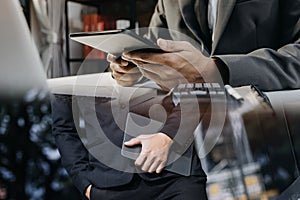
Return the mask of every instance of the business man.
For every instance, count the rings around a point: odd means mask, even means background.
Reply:
[[[136,161],[125,157],[121,155],[121,150],[124,134],[123,129],[120,124],[124,124],[127,118],[118,119],[126,109],[117,103],[104,98],[58,95],[53,95],[51,98],[53,122],[53,133],[61,155],[62,163],[68,172],[74,184],[87,199],[130,199],[137,200],[144,199],[148,200],[157,199],[172,199],[176,200],[187,199],[191,200],[196,199],[207,199],[205,186],[206,180],[206,176],[201,167],[199,159],[194,153],[194,147],[190,144],[179,153],[186,159],[182,160],[175,158],[177,160],[171,161],[171,165],[179,163],[179,168],[175,166],[175,170],[164,169],[170,152],[180,151],[178,147],[187,140],[193,138],[193,133],[196,123],[192,123],[197,119],[188,114],[196,109],[190,107],[182,113],[178,107],[171,106],[166,108],[171,103],[168,95],[163,99],[159,96],[137,105],[131,106],[130,111],[142,115],[149,113],[149,108],[153,105],[159,103],[164,106],[166,111],[169,112],[169,117],[161,132],[157,134],[142,135],[130,141],[127,145],[142,145],[142,151]],[[172,135],[177,132],[178,124],[182,118],[188,126],[184,128],[184,132],[192,133],[186,139],[173,142]],[[79,118],[84,121],[85,126],[82,132],[80,128]],[[163,113],[158,106],[157,115],[162,115]],[[141,164],[138,163],[138,159],[142,159]],[[162,135],[162,138],[155,136]],[[176,146],[172,145],[177,142]],[[113,113],[118,113],[117,116]]]
[[[275,90],[300,88],[300,0],[271,0],[267,1],[261,0],[210,0],[208,10],[204,0],[160,0],[151,21],[150,27],[166,28],[170,30],[170,39],[177,40],[181,39],[174,33],[178,32],[186,34],[200,44],[202,48],[198,49],[188,43],[161,40],[157,41],[159,46],[167,52],[160,54],[140,53],[132,53],[124,54],[123,59],[136,62],[139,68],[131,69],[124,60],[122,63],[115,62],[112,56],[108,58],[112,62],[111,68],[116,79],[123,85],[130,85],[136,82],[143,75],[148,78],[154,80],[161,85],[165,85],[169,89],[178,83],[178,73],[173,75],[170,70],[174,69],[190,82],[203,82],[203,77],[214,79],[216,73],[221,73],[224,82],[236,86],[253,84],[264,90]],[[156,41],[157,38],[165,38],[166,33],[162,34],[161,29],[153,29],[150,33],[150,38]],[[126,74],[126,70],[131,72],[133,74]],[[207,9],[209,13],[206,18]]]
[[[157,42],[158,46],[166,52],[162,53],[125,52],[120,60],[111,55],[107,56],[114,76],[120,85],[129,86],[139,81],[144,77],[153,80],[165,90],[170,90],[179,83],[192,82],[223,82],[234,86],[255,85],[264,90],[275,90],[300,88],[300,0],[290,0],[286,1],[276,0],[269,1],[257,0],[213,0],[209,1],[201,0],[159,0],[150,24],[149,38]],[[181,33],[186,35],[189,37],[182,37]],[[157,135],[159,139],[165,135]]]
[[[120,60],[109,54],[107,59],[111,62],[110,66],[114,77],[120,85],[129,86],[139,81],[144,77],[153,80],[165,90],[170,90],[179,83],[192,82],[223,82],[232,86],[255,85],[264,90],[274,90],[300,88],[300,0],[273,0],[269,1],[257,0],[213,0],[209,1],[201,0],[159,0],[150,24],[149,38],[157,42],[158,46],[166,52],[162,53],[124,52]],[[158,138],[162,138],[166,135],[157,135]]]

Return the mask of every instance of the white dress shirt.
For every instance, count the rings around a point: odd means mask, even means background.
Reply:
[[[217,10],[218,4],[218,0],[209,0],[208,7],[208,25],[210,30],[212,34],[212,42],[214,39],[214,32],[216,24],[217,16]]]

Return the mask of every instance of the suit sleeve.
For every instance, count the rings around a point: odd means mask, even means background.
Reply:
[[[51,95],[52,117],[53,122],[52,127],[52,131],[54,135],[56,143],[60,153],[63,167],[66,169],[72,180],[74,184],[84,196],[85,190],[89,184],[91,184],[87,178],[87,174],[89,167],[89,158],[88,153],[86,149],[83,145],[80,139],[76,130],[75,123],[73,118],[72,109],[72,101],[70,96],[58,95]]]
[[[276,49],[264,48],[258,49],[245,55],[221,55],[215,56],[220,59],[227,65],[229,74],[228,83],[234,86],[239,86],[252,84],[257,86],[261,89],[268,91],[286,89],[291,89],[300,88],[300,1],[293,1],[286,2],[282,7],[281,16],[281,26],[281,31],[280,35],[282,42],[281,48]]]

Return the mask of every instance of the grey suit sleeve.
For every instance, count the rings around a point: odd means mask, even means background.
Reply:
[[[229,84],[236,86],[248,85],[250,84],[255,85],[264,90],[268,91],[286,89],[291,89],[300,88],[300,44],[292,44],[284,46],[277,51],[270,49],[260,49],[253,52],[247,55],[231,55],[217,56],[227,65],[229,74]]]
[[[281,18],[282,24],[280,36],[282,41],[282,46],[277,49],[262,48],[245,55],[224,55],[216,56],[219,58],[227,65],[229,74],[229,85],[237,86],[253,84],[266,91],[286,89],[291,89],[300,88],[300,7],[299,1],[293,1],[295,0],[289,2],[289,6],[282,10]]]

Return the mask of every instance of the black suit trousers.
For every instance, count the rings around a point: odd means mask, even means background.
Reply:
[[[206,189],[206,178],[199,176],[192,176],[184,177],[186,176],[172,177],[151,181],[146,180],[142,179],[139,175],[135,174],[131,182],[127,184],[122,186],[112,187],[108,189],[101,189],[96,187],[92,187],[91,192],[91,200],[128,200],[179,200],[207,200]]]

